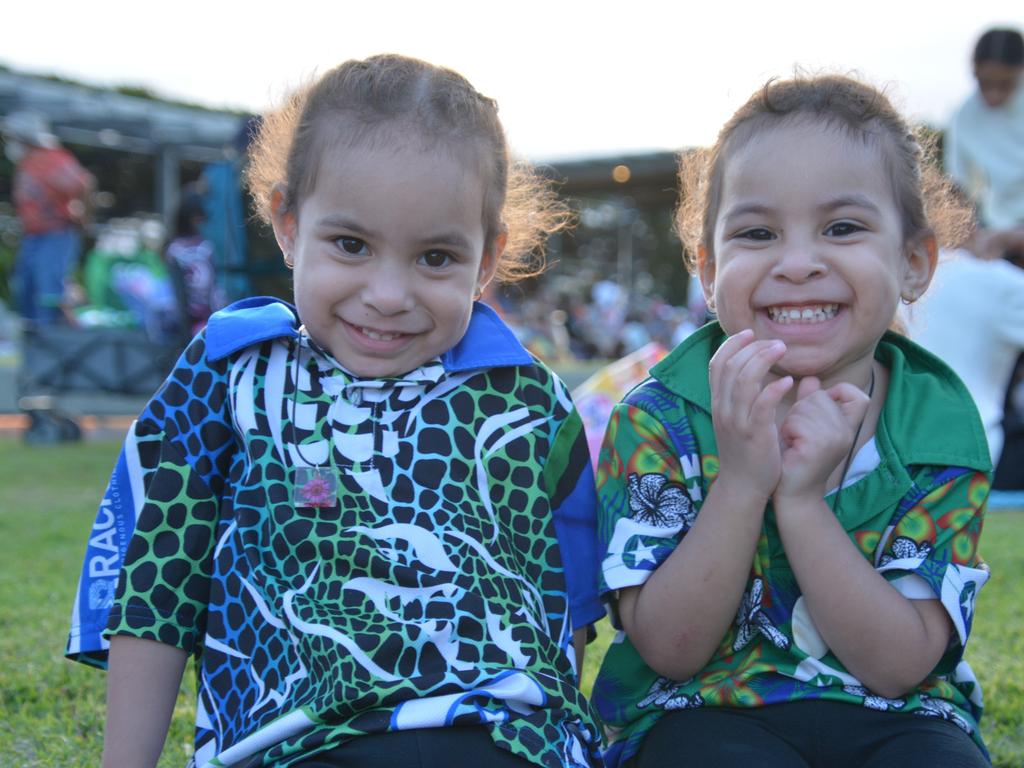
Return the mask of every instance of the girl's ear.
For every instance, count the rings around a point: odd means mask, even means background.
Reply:
[[[938,246],[934,233],[928,232],[910,244],[907,250],[907,257],[901,292],[901,298],[906,303],[912,303],[922,296],[928,287],[934,274],[938,257]]]
[[[716,275],[716,267],[714,258],[709,256],[705,244],[699,244],[697,248],[696,270],[702,285],[706,304],[710,308],[714,308],[714,283]]]
[[[483,252],[477,278],[476,285],[475,299],[479,299],[489,283],[493,278],[508,240],[507,232],[503,231],[496,236],[489,247]]]
[[[297,233],[297,223],[295,213],[287,208],[287,190],[284,184],[276,184],[271,191],[270,204],[272,226],[276,240],[283,255],[286,265],[292,267],[294,263],[294,246]]]

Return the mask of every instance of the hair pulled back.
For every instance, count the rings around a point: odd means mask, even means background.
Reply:
[[[725,166],[730,156],[760,132],[802,120],[844,132],[851,137],[877,146],[888,177],[902,222],[904,243],[933,232],[940,244],[958,244],[969,231],[972,220],[971,211],[931,160],[931,143],[919,138],[880,90],[855,79],[838,75],[799,76],[789,80],[772,80],[751,96],[723,127],[713,147],[684,154],[680,161],[680,202],[676,215],[676,229],[686,248],[686,264],[696,273],[698,248],[703,248],[706,259],[714,259],[713,235],[721,199]]]
[[[283,185],[285,210],[296,212],[302,200],[315,189],[321,161],[335,147],[372,146],[421,146],[424,151],[444,151],[477,166],[485,187],[482,214],[488,248],[499,234],[507,233],[507,243],[494,277],[507,282],[536,274],[543,270],[541,255],[547,236],[568,224],[569,212],[546,181],[524,162],[511,160],[496,101],[480,94],[461,74],[413,58],[386,54],[345,62],[292,93],[282,106],[266,115],[252,145],[246,179],[261,219],[271,221],[271,195],[276,186]]]
[[[1024,66],[1024,37],[1018,30],[1010,28],[994,28],[988,30],[981,35],[976,43],[973,55],[973,63],[976,65],[987,62],[993,62],[1014,67]]]

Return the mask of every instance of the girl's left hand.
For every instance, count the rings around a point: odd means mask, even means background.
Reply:
[[[805,377],[799,383],[796,401],[787,415],[780,429],[780,439],[782,443],[782,473],[774,497],[822,499],[826,492],[829,476],[850,453],[858,428],[865,416],[870,400],[866,393],[850,383],[841,383],[822,391],[820,381],[815,377]]]

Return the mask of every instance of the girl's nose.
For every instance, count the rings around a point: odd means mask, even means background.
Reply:
[[[814,244],[810,242],[802,242],[789,244],[782,247],[776,263],[773,268],[773,275],[777,277],[791,282],[800,283],[810,280],[825,274],[827,267]]]
[[[399,264],[388,264],[383,259],[367,277],[361,293],[364,302],[382,315],[394,315],[412,309],[414,304],[413,285],[414,276],[409,268]]]

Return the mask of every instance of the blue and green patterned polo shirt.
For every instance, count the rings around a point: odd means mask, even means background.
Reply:
[[[561,381],[527,354],[493,312],[478,303],[465,338],[447,354],[401,377],[378,380],[357,379],[301,332],[292,307],[273,300],[255,298],[214,316],[135,424],[125,444],[92,532],[73,617],[68,656],[103,666],[110,635],[128,635],[171,644],[195,655],[198,693],[194,765],[227,766],[261,755],[263,765],[285,766],[365,733],[470,724],[486,727],[497,744],[541,766],[596,765],[599,730],[578,685],[571,643],[573,629],[587,626],[605,613],[598,597],[593,477],[581,421]]]

